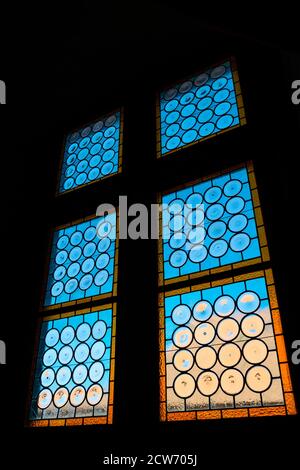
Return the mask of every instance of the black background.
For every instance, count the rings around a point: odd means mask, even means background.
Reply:
[[[272,417],[263,419],[170,423],[159,423],[156,241],[120,241],[119,301],[114,425],[103,428],[24,429],[25,407],[47,245],[52,227],[92,214],[101,202],[117,202],[119,195],[127,194],[130,202],[155,203],[157,192],[249,159],[254,161],[281,311],[289,358],[293,339],[300,339],[297,266],[299,227],[297,205],[299,142],[299,110],[291,102],[291,82],[300,78],[300,73],[296,18],[290,12],[274,11],[269,15],[246,7],[234,14],[228,10],[218,15],[213,7],[205,13],[200,3],[175,7],[171,2],[105,5],[100,2],[86,2],[80,6],[54,8],[43,4],[43,9],[21,6],[12,17],[12,26],[5,36],[0,79],[7,81],[7,106],[1,106],[2,226],[2,301],[0,338],[7,342],[7,366],[1,366],[1,421],[7,444],[13,444],[12,460],[21,459],[22,463],[53,461],[58,454],[62,463],[76,462],[99,463],[104,455],[114,453],[124,455],[197,451],[206,461],[230,463],[237,445],[253,459],[258,449],[262,449],[266,458],[279,450],[280,441],[289,447],[290,456],[298,451],[292,444],[299,430],[299,417]],[[155,154],[155,94],[157,90],[232,55],[237,59],[248,125],[201,143],[157,162]],[[74,128],[85,124],[120,106],[125,108],[124,170],[122,174],[55,199],[56,182],[63,137]],[[299,366],[290,365],[298,409],[300,405]]]

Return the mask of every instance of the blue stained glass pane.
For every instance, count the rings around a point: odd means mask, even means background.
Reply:
[[[166,154],[171,151],[202,139],[239,124],[239,118],[237,106],[237,100],[233,80],[233,75],[230,62],[228,61],[221,65],[210,69],[206,72],[192,79],[161,93],[160,98],[161,142],[161,151],[162,155]]]
[[[44,305],[48,306],[85,298],[112,292],[114,273],[114,267],[116,239],[116,212],[108,214],[104,217],[94,218],[87,222],[80,223],[55,232],[53,241],[47,286]]]
[[[33,420],[65,418],[70,419],[82,416],[88,417],[108,415],[110,368],[112,327],[112,308],[103,311],[43,322],[42,326],[36,363],[29,419]]]
[[[60,194],[61,193],[71,190],[110,175],[117,173],[119,168],[119,155],[121,124],[121,112],[116,113],[108,116],[90,126],[68,135],[65,146],[59,190]]]
[[[162,228],[164,271],[164,278],[169,279],[182,276],[252,259],[261,255],[250,187],[246,168],[242,168],[212,179],[166,195],[163,198]],[[172,211],[176,205],[176,211]]]

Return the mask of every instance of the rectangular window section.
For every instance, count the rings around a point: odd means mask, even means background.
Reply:
[[[113,406],[116,316],[116,304],[112,304],[104,306],[45,318],[41,323],[38,346],[36,353],[29,416],[29,426],[56,426],[90,424],[104,424],[112,422]]]
[[[183,288],[160,295],[160,336],[161,416],[161,420],[204,419],[294,414],[296,413],[287,359],[272,272],[270,269],[197,286]]]
[[[269,256],[256,184],[252,163],[217,175],[212,178],[203,179],[191,185],[187,185],[171,193],[163,195],[160,199],[163,205],[160,226],[161,231],[159,268],[161,285],[216,272],[221,270],[233,268],[268,260]]]
[[[244,124],[246,121],[237,69],[234,58],[207,70],[203,73],[185,80],[162,92],[157,105],[157,130],[158,156],[160,157],[220,133]]]
[[[107,116],[97,122],[75,132],[67,136],[61,167],[61,174],[58,193],[61,193],[75,189],[117,173],[121,171],[122,166],[123,126],[122,110]]]
[[[50,256],[49,271],[45,298],[43,303],[44,307],[72,305],[78,301],[96,299],[116,295],[116,283],[118,256],[117,219],[115,211],[105,216],[85,219],[57,229],[54,234]]]

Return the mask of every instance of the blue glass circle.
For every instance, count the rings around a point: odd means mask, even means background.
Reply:
[[[107,270],[101,270],[96,276],[94,281],[96,286],[98,286],[99,287],[104,285],[107,281],[109,277],[109,274]]]
[[[196,108],[194,104],[188,104],[190,105],[186,105],[183,109],[182,108],[181,115],[185,117],[193,115],[194,112]]]
[[[104,141],[103,147],[105,150],[109,150],[110,149],[114,146],[115,140],[114,138],[108,138],[108,139]]]
[[[181,250],[175,250],[171,255],[169,261],[172,266],[176,268],[178,268],[182,267],[185,263],[187,259],[187,255],[185,251]]]
[[[72,374],[70,368],[67,366],[63,366],[59,369],[58,370],[56,376],[56,380],[58,384],[58,385],[63,386],[69,383]]]
[[[73,375],[73,380],[75,384],[79,385],[85,382],[86,379],[88,374],[88,370],[86,366],[83,364],[79,364],[74,368]]]
[[[83,343],[81,343],[76,347],[74,355],[75,359],[78,363],[82,363],[86,361],[89,356],[89,348],[87,344]]]
[[[209,135],[213,132],[214,128],[214,124],[210,122],[209,122],[200,127],[199,133],[201,137],[205,137]]]
[[[89,165],[91,168],[96,167],[98,166],[101,160],[101,159],[100,155],[96,155],[92,157],[89,162]]]
[[[101,169],[101,173],[106,176],[107,175],[111,173],[114,167],[114,166],[112,162],[108,162],[104,164]]]
[[[102,138],[103,137],[103,133],[102,132],[98,132],[93,135],[91,141],[92,139],[92,143],[94,143],[94,144],[99,142]]]
[[[208,229],[208,235],[211,237],[209,238],[216,239],[221,238],[225,233],[227,228],[226,225],[223,221],[217,221],[215,222],[211,223]]]
[[[77,149],[78,148],[78,144],[77,143],[73,143],[69,146],[68,151],[69,155],[70,154],[74,153]]]
[[[87,177],[86,173],[82,173],[78,175],[76,179],[76,183],[77,185],[81,185],[84,184],[87,178]]]
[[[94,156],[95,155],[96,155],[100,152],[101,148],[101,145],[97,143],[98,144],[93,145],[91,149],[90,150],[90,154]]]
[[[175,135],[179,130],[180,127],[179,124],[175,123],[176,124],[173,124],[167,127],[166,132],[166,136],[171,137]]]
[[[185,94],[181,97],[180,102],[183,105],[185,105],[191,102],[194,98],[194,94],[192,93],[187,93]]]
[[[196,263],[200,263],[205,260],[205,259],[207,256],[207,248],[202,244],[198,244],[200,245],[196,245],[192,246],[189,252],[189,257],[192,262]]]
[[[55,379],[55,374],[53,370],[49,368],[44,370],[41,375],[40,381],[43,387],[47,387],[51,386]]]
[[[100,173],[100,169],[98,168],[93,168],[93,170],[92,168],[88,174],[88,177],[90,181],[96,180],[98,177]]]
[[[79,146],[81,149],[86,148],[90,142],[90,138],[88,137],[83,138],[80,142],[79,145]]]
[[[76,262],[74,263],[72,263],[68,268],[67,273],[70,278],[76,277],[80,270],[80,264]]]
[[[187,117],[182,123],[181,126],[183,130],[188,130],[194,127],[194,126],[196,122],[196,118],[192,116],[191,117]]]
[[[76,336],[79,341],[82,342],[86,341],[90,336],[91,334],[91,327],[88,322],[87,324],[86,322],[79,325],[76,331]]]
[[[56,263],[56,264],[60,265],[65,263],[66,259],[67,261],[68,253],[64,250],[59,252],[58,252],[55,259]]]
[[[57,242],[57,246],[59,249],[63,249],[68,245],[69,241],[69,237],[66,235],[64,235],[60,237]]]
[[[205,98],[199,101],[198,105],[197,106],[198,109],[200,110],[204,110],[208,108],[210,107],[208,106],[210,106],[212,102],[212,98],[208,97]]]
[[[229,111],[231,107],[231,103],[228,102],[228,100],[217,105],[214,111],[216,115],[220,116],[225,114]]]
[[[99,270],[103,269],[109,264],[110,260],[110,256],[106,253],[102,253],[98,258],[96,262],[96,265]]]
[[[66,268],[64,266],[60,266],[58,267],[57,267],[53,275],[54,279],[57,281],[63,279],[66,273]]]
[[[189,195],[185,202],[188,208],[194,209],[199,208],[200,204],[201,205],[203,198],[201,194],[199,193],[191,193],[193,194]]]
[[[96,250],[96,244],[93,242],[89,242],[84,248],[83,252],[85,257],[89,257],[93,255]]]
[[[228,245],[226,241],[221,239],[222,240],[217,240],[213,241],[209,248],[209,252],[211,256],[218,258],[223,256],[227,251],[228,247]]]
[[[165,118],[167,124],[171,124],[175,123],[178,119],[179,117],[179,113],[177,111],[173,111],[175,112],[172,112],[166,116],[166,120]]]
[[[216,123],[217,127],[220,129],[224,129],[230,127],[234,119],[232,115],[227,114],[221,117],[220,117]]]
[[[194,228],[193,228],[189,231],[188,235],[188,239],[189,243],[193,244],[197,244],[202,243],[205,238],[206,234],[206,230],[203,226],[199,226]]]
[[[67,294],[71,294],[76,291],[76,290],[78,286],[78,280],[75,278],[73,278],[68,281],[65,286],[65,291]]]
[[[226,100],[230,94],[230,91],[227,89],[222,89],[215,94],[214,99],[215,102],[219,103]]]
[[[220,187],[216,186],[212,186],[212,187],[207,189],[204,195],[204,199],[205,199],[207,203],[211,204],[217,202],[220,198],[222,194],[222,191]]]
[[[75,334],[74,330],[71,326],[67,326],[61,331],[60,338],[62,343],[66,345],[66,344],[70,344],[73,340],[75,336]]]
[[[55,328],[51,328],[47,333],[45,338],[45,342],[48,347],[52,347],[56,345],[58,343],[59,339],[59,333],[57,329]]]
[[[167,141],[166,146],[168,150],[172,150],[178,147],[180,143],[180,138],[177,136],[173,136],[175,137],[172,137]]]
[[[105,344],[101,341],[98,341],[94,343],[91,349],[91,356],[93,360],[100,360],[103,356],[105,352],[106,348]]]
[[[80,247],[78,246],[72,249],[69,254],[69,257],[71,261],[76,261],[81,257],[82,251]]]
[[[213,115],[213,111],[211,109],[207,109],[205,110],[199,114],[198,119],[199,123],[204,123],[209,121]]]
[[[67,177],[71,177],[74,173],[76,169],[75,165],[72,165],[68,167],[65,172],[65,176]]]
[[[74,163],[77,157],[76,158],[76,154],[72,154],[68,157],[67,161],[67,165],[70,165]]]
[[[98,244],[98,251],[101,253],[105,252],[109,249],[111,242],[110,238],[106,237],[102,239],[101,239]]]
[[[184,133],[182,137],[182,141],[186,144],[193,142],[197,137],[198,134],[196,130],[192,129],[190,129]]]
[[[247,226],[248,222],[248,221],[247,217],[243,214],[239,214],[232,216],[230,220],[229,221],[228,226],[231,232],[241,232]]]
[[[248,234],[242,233],[238,233],[234,235],[233,236],[230,240],[230,247],[233,251],[238,252],[244,251],[250,245],[251,241],[251,240]]]
[[[78,158],[79,160],[83,160],[86,159],[89,153],[88,149],[84,148],[86,149],[81,150],[78,154]]]
[[[197,98],[201,99],[205,97],[209,94],[211,90],[210,86],[206,85],[199,88],[196,93]]]
[[[227,197],[231,197],[235,196],[241,191],[242,187],[242,183],[240,180],[234,179],[233,180],[229,180],[225,185],[223,189],[224,193]]]
[[[81,231],[77,231],[73,233],[70,239],[71,244],[74,246],[76,246],[80,244],[83,238],[83,235]]]
[[[186,235],[182,232],[175,232],[170,238],[169,243],[171,247],[171,248],[176,249],[180,248],[185,245],[186,239]]]
[[[106,323],[102,320],[99,320],[95,322],[92,329],[92,335],[94,339],[99,340],[103,338],[105,336],[107,329]]]
[[[105,132],[104,131],[104,135],[106,138],[111,137],[115,134],[116,130],[116,127],[114,126],[110,126],[112,127],[107,128]]]
[[[64,183],[64,189],[67,190],[71,189],[73,187],[74,183],[74,179],[72,178],[68,178]]]
[[[43,362],[45,366],[50,367],[56,362],[57,358],[57,354],[56,350],[52,348],[53,349],[49,349],[44,353],[43,358]]]
[[[165,107],[165,111],[167,112],[171,112],[175,110],[177,107],[179,103],[178,100],[174,99],[166,103]]]
[[[103,162],[104,161],[106,162],[112,160],[115,154],[115,151],[112,149],[108,150],[102,155]]]
[[[245,205],[245,202],[243,198],[238,196],[235,196],[227,201],[226,206],[226,211],[231,214],[236,214],[242,211]]]
[[[84,239],[89,242],[93,240],[95,238],[97,231],[96,233],[96,228],[93,226],[91,226],[86,229],[84,233]]]
[[[213,90],[221,90],[226,85],[228,80],[227,79],[226,77],[221,77],[213,82],[212,86]]]
[[[224,212],[224,208],[221,204],[218,203],[214,204],[207,208],[206,215],[208,219],[214,221],[222,217],[222,216]]]
[[[88,166],[88,162],[86,160],[82,160],[77,166],[77,171],[80,173],[85,171]]]
[[[82,263],[82,267],[81,268],[83,273],[88,273],[92,271],[95,265],[95,262],[93,258],[88,258]]]
[[[175,215],[171,217],[169,224],[169,228],[173,231],[175,232],[179,231],[183,228],[184,224],[184,220],[185,221],[183,216],[179,214],[175,214]]]
[[[61,364],[65,365],[69,363],[72,359],[73,355],[73,351],[71,347],[69,346],[63,346],[59,352],[59,356],[58,357]]]
[[[89,377],[92,382],[99,382],[101,379],[104,373],[104,367],[102,363],[100,362],[96,362],[94,363],[93,363],[89,370]]]

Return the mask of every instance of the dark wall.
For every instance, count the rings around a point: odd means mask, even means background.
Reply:
[[[0,110],[6,128],[3,134],[3,216],[4,253],[2,271],[6,283],[2,313],[7,331],[0,335],[7,343],[7,366],[1,366],[1,410],[7,417],[13,441],[17,446],[26,445],[23,461],[39,456],[48,448],[62,455],[65,464],[72,455],[89,463],[99,462],[100,457],[113,451],[129,455],[175,450],[185,453],[190,449],[199,451],[225,445],[230,446],[255,440],[257,446],[262,447],[268,439],[291,442],[300,418],[293,417],[190,423],[159,423],[158,408],[156,243],[152,241],[121,241],[115,409],[115,424],[109,428],[47,429],[27,429],[23,427],[24,413],[47,244],[52,227],[92,214],[102,201],[116,203],[119,195],[127,194],[131,202],[154,203],[156,192],[250,159],[254,160],[289,356],[292,341],[300,338],[297,276],[292,271],[298,252],[297,174],[295,170],[298,130],[295,107],[291,103],[291,81],[299,79],[298,56],[292,35],[281,38],[277,29],[256,19],[258,27],[241,26],[241,21],[202,17],[199,7],[193,10],[177,8],[155,2],[147,7],[93,5],[88,2],[79,10],[39,12],[41,21],[19,25],[18,43],[12,43],[7,77],[9,106]],[[157,161],[155,155],[155,93],[162,87],[232,55],[237,59],[248,125],[181,151],[179,155]],[[63,136],[73,128],[90,121],[121,105],[125,107],[124,173],[55,200],[54,196]],[[299,366],[291,366],[297,401],[300,408]]]

